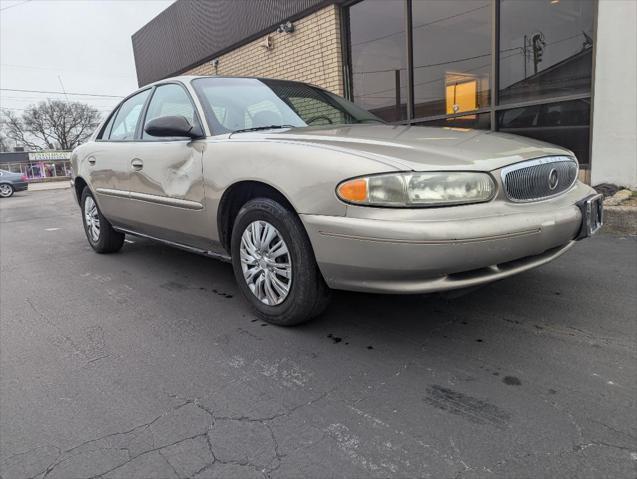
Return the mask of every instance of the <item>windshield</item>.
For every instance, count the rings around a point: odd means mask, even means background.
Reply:
[[[375,122],[384,123],[379,118],[348,101],[324,90],[306,84],[281,80],[241,78],[218,78],[210,77],[195,79],[192,83],[203,106],[213,134],[220,134],[255,128],[277,126],[300,127]]]

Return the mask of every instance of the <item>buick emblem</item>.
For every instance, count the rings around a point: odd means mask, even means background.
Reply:
[[[548,185],[550,190],[556,190],[554,189],[558,186],[559,180],[558,173],[556,169],[552,169],[549,174],[548,177]]]

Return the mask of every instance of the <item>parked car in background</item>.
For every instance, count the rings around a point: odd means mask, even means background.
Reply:
[[[179,77],[151,84],[128,96],[106,119],[90,141],[75,149],[71,157],[74,189],[83,213],[84,228],[90,245],[99,253],[112,253],[122,248],[125,233],[150,238],[181,248],[232,262],[239,289],[261,318],[279,325],[295,325],[318,314],[327,306],[330,288],[381,293],[424,293],[470,287],[505,278],[551,261],[602,226],[602,196],[578,180],[578,162],[570,150],[511,134],[448,128],[389,125],[345,99],[305,83],[255,78]]]
[[[28,189],[28,181],[26,176],[20,173],[15,173],[4,170],[0,170],[0,197],[7,198],[13,195],[15,191],[24,191]]]

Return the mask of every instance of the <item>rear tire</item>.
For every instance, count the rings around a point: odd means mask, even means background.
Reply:
[[[102,254],[113,253],[119,251],[122,247],[124,243],[125,235],[114,230],[110,223],[101,213],[93,195],[89,188],[85,187],[82,193],[81,199],[82,215],[85,233],[89,243],[96,252]]]
[[[249,201],[242,207],[236,218],[232,232],[231,243],[231,253],[234,272],[240,290],[252,307],[258,317],[272,324],[283,326],[291,326],[305,322],[322,313],[329,302],[330,292],[318,268],[308,236],[298,216],[274,200],[267,198],[258,198]],[[268,232],[272,239],[266,240]]]
[[[4,183],[0,184],[0,197],[7,198],[13,196],[15,190],[13,186],[14,185],[12,185],[8,183]]]

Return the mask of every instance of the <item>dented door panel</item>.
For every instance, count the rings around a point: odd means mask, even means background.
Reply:
[[[206,215],[202,168],[202,158],[203,142],[197,141],[178,140],[174,141],[148,141],[139,143],[138,155],[131,159],[130,194],[128,217],[136,218],[131,227],[139,232],[166,240],[206,249],[209,242],[207,238]]]

